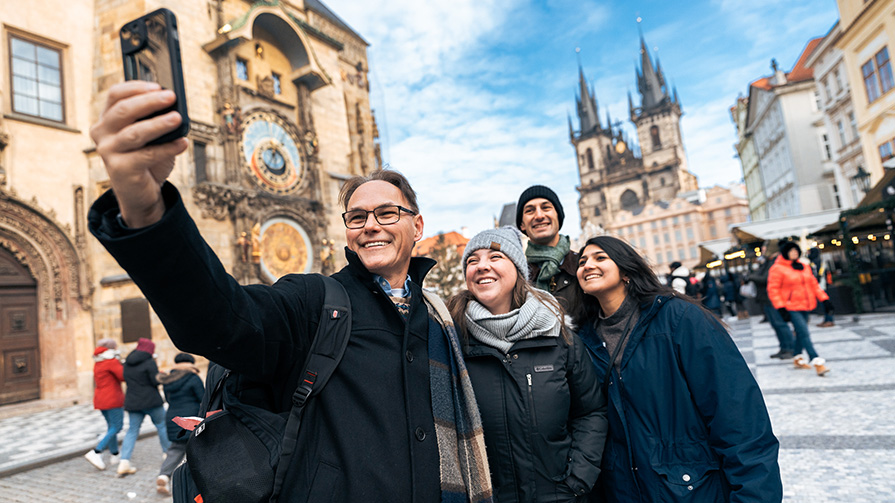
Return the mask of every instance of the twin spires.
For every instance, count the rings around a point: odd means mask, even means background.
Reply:
[[[658,58],[657,57],[655,69],[644,39],[641,33],[640,42],[640,50],[641,56],[640,69],[636,69],[637,84],[641,97],[641,109],[646,111],[655,107],[670,99],[665,81]]]
[[[602,129],[598,115],[598,108],[595,95],[592,90],[588,89],[587,83],[583,73],[583,70],[579,63],[579,87],[580,85],[579,95],[576,99],[579,120],[580,130],[583,133],[596,129],[598,131]]]

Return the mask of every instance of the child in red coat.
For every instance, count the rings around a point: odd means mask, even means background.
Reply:
[[[117,349],[117,343],[112,339],[103,339],[98,342],[98,346],[94,352],[94,378],[95,382],[94,407],[102,413],[107,425],[106,433],[93,450],[89,451],[84,458],[99,470],[104,470],[106,465],[102,458],[102,451],[108,448],[111,455],[110,464],[116,464],[119,459],[119,449],[117,437],[123,426],[123,416],[124,395],[121,384],[124,380],[122,364],[119,359],[120,355]]]

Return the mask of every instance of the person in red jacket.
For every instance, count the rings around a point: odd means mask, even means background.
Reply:
[[[120,459],[117,435],[123,427],[124,406],[124,395],[121,384],[124,380],[122,364],[119,359],[120,355],[117,349],[117,342],[112,339],[103,339],[98,342],[98,346],[94,352],[94,377],[95,381],[94,408],[101,411],[107,425],[107,431],[94,449],[85,454],[84,458],[99,470],[104,470],[106,465],[102,457],[102,451],[108,448],[111,455],[110,464],[116,464]]]
[[[770,301],[779,312],[785,321],[791,321],[796,337],[793,362],[797,368],[815,368],[819,376],[825,376],[829,371],[825,366],[825,360],[819,357],[813,346],[808,327],[808,319],[810,312],[816,308],[818,300],[822,302],[826,310],[832,312],[832,304],[827,294],[821,289],[810,268],[799,261],[801,250],[797,244],[788,240],[780,245],[780,255],[769,270],[767,291]],[[806,363],[801,354],[803,350],[807,352],[810,361]]]

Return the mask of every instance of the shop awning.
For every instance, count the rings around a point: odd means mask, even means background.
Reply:
[[[813,233],[830,224],[838,222],[840,210],[836,209],[817,213],[738,224],[731,227],[731,232],[740,243],[751,243],[759,241],[771,241],[795,236],[803,237]]]

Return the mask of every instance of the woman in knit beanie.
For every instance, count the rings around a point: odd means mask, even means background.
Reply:
[[[455,325],[464,341],[464,356],[480,410],[495,497],[499,502],[579,502],[591,489],[597,478],[607,429],[606,404],[597,376],[578,339],[565,325],[563,310],[550,294],[534,289],[528,282],[528,266],[517,229],[511,226],[479,232],[466,246],[462,259],[467,289],[450,300],[449,306]]]

